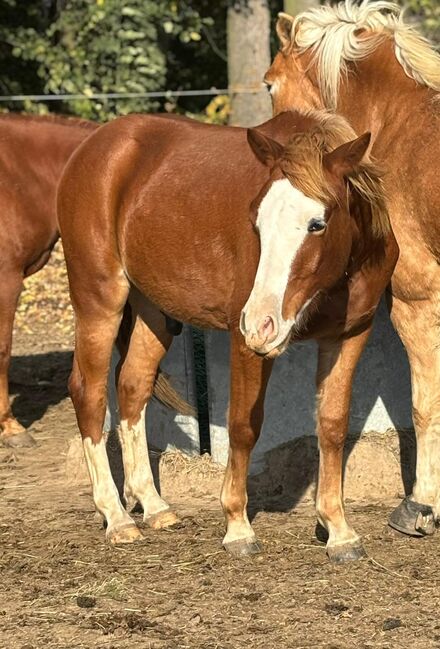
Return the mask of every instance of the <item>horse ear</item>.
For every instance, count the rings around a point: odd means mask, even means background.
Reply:
[[[367,152],[371,139],[371,133],[368,132],[355,140],[345,143],[323,157],[323,165],[328,171],[334,175],[342,178],[356,170]]]
[[[278,19],[276,25],[276,31],[282,47],[283,48],[291,44],[291,36],[294,18],[286,13],[280,12],[278,15]]]
[[[247,138],[249,145],[260,162],[269,167],[273,167],[277,160],[282,156],[284,149],[282,145],[276,141],[266,136],[257,129],[253,128],[247,128]]]

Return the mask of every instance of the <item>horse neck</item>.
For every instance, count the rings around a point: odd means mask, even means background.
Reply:
[[[346,117],[356,131],[360,133],[371,130],[374,141],[386,133],[390,136],[397,135],[401,130],[403,124],[407,125],[411,119],[420,119],[420,115],[416,116],[423,101],[426,105],[435,93],[428,87],[418,84],[406,74],[395,55],[393,42],[389,40],[379,45],[375,52],[365,59],[357,62],[355,70],[347,75],[341,82],[337,108],[337,112]]]

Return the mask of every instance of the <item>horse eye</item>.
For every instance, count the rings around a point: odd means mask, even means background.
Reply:
[[[316,234],[322,234],[325,230],[327,226],[326,222],[322,220],[318,219],[311,219],[308,224],[307,229],[309,233]]]
[[[269,92],[270,94],[272,87],[272,83],[269,82],[264,80],[263,82],[268,93]]]

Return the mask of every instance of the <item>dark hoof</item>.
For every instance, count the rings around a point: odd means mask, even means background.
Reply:
[[[0,435],[0,442],[3,446],[11,448],[27,448],[31,447],[36,446],[36,442],[32,436],[26,431],[21,432],[13,435]]]
[[[327,544],[328,538],[329,538],[329,534],[327,530],[321,523],[317,522],[315,529],[315,536],[316,538],[320,543]]]
[[[332,546],[327,546],[327,554],[330,560],[334,563],[342,563],[359,560],[366,557],[367,554],[360,541],[355,543]]]
[[[435,534],[435,521],[434,514],[432,507],[418,503],[406,497],[394,511],[389,515],[388,523],[392,528],[404,534],[418,537]]]
[[[234,556],[245,556],[258,554],[262,552],[262,547],[259,542],[255,539],[239,539],[234,541],[228,542],[223,544],[225,550],[229,553]]]

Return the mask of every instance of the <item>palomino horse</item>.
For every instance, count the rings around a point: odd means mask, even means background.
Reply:
[[[29,446],[34,443],[33,438],[14,417],[10,407],[8,389],[8,370],[10,361],[13,323],[18,299],[22,289],[23,279],[40,270],[48,261],[52,249],[59,236],[56,218],[56,187],[66,162],[74,150],[96,127],[94,123],[70,118],[29,116],[6,114],[0,116],[0,204],[2,229],[1,248],[0,317],[0,443],[9,446]]]
[[[125,470],[124,492],[128,511],[137,500],[144,509],[144,520],[157,529],[177,520],[153,485],[144,426],[144,413],[158,365],[170,343],[163,314],[201,327],[227,329],[231,332],[231,395],[229,415],[230,452],[221,498],[227,524],[224,546],[234,554],[252,553],[260,549],[246,515],[246,480],[250,454],[262,427],[264,395],[274,359],[291,339],[315,337],[320,343],[318,421],[322,455],[318,501],[319,518],[329,531],[328,553],[335,560],[354,558],[363,552],[358,536],[345,520],[341,491],[341,461],[354,368],[366,341],[377,305],[399,255],[385,209],[380,180],[372,163],[362,162],[370,136],[357,138],[344,119],[326,114],[293,112],[280,115],[254,130],[211,126],[183,118],[135,115],[117,119],[97,131],[71,158],[59,186],[58,213],[76,319],[76,346],[70,386],[92,483],[95,505],[107,522],[107,538],[114,543],[134,541],[143,537],[119,498],[110,473],[103,433],[107,380],[111,350],[127,300],[136,316],[127,352],[119,372],[118,393],[121,422],[119,430]]]
[[[390,516],[390,524],[398,530],[411,535],[433,534],[436,520],[440,519],[440,381],[439,307],[440,301],[440,197],[438,177],[440,170],[440,57],[412,27],[404,23],[398,5],[383,1],[356,3],[351,0],[335,6],[324,6],[307,11],[294,18],[281,13],[277,26],[281,48],[265,78],[271,92],[275,114],[290,108],[327,108],[336,111],[348,119],[359,132],[371,130],[374,156],[385,169],[384,184],[392,226],[400,248],[400,255],[391,284],[391,316],[408,354],[411,367],[413,399],[413,417],[417,440],[416,480],[411,493]]]

